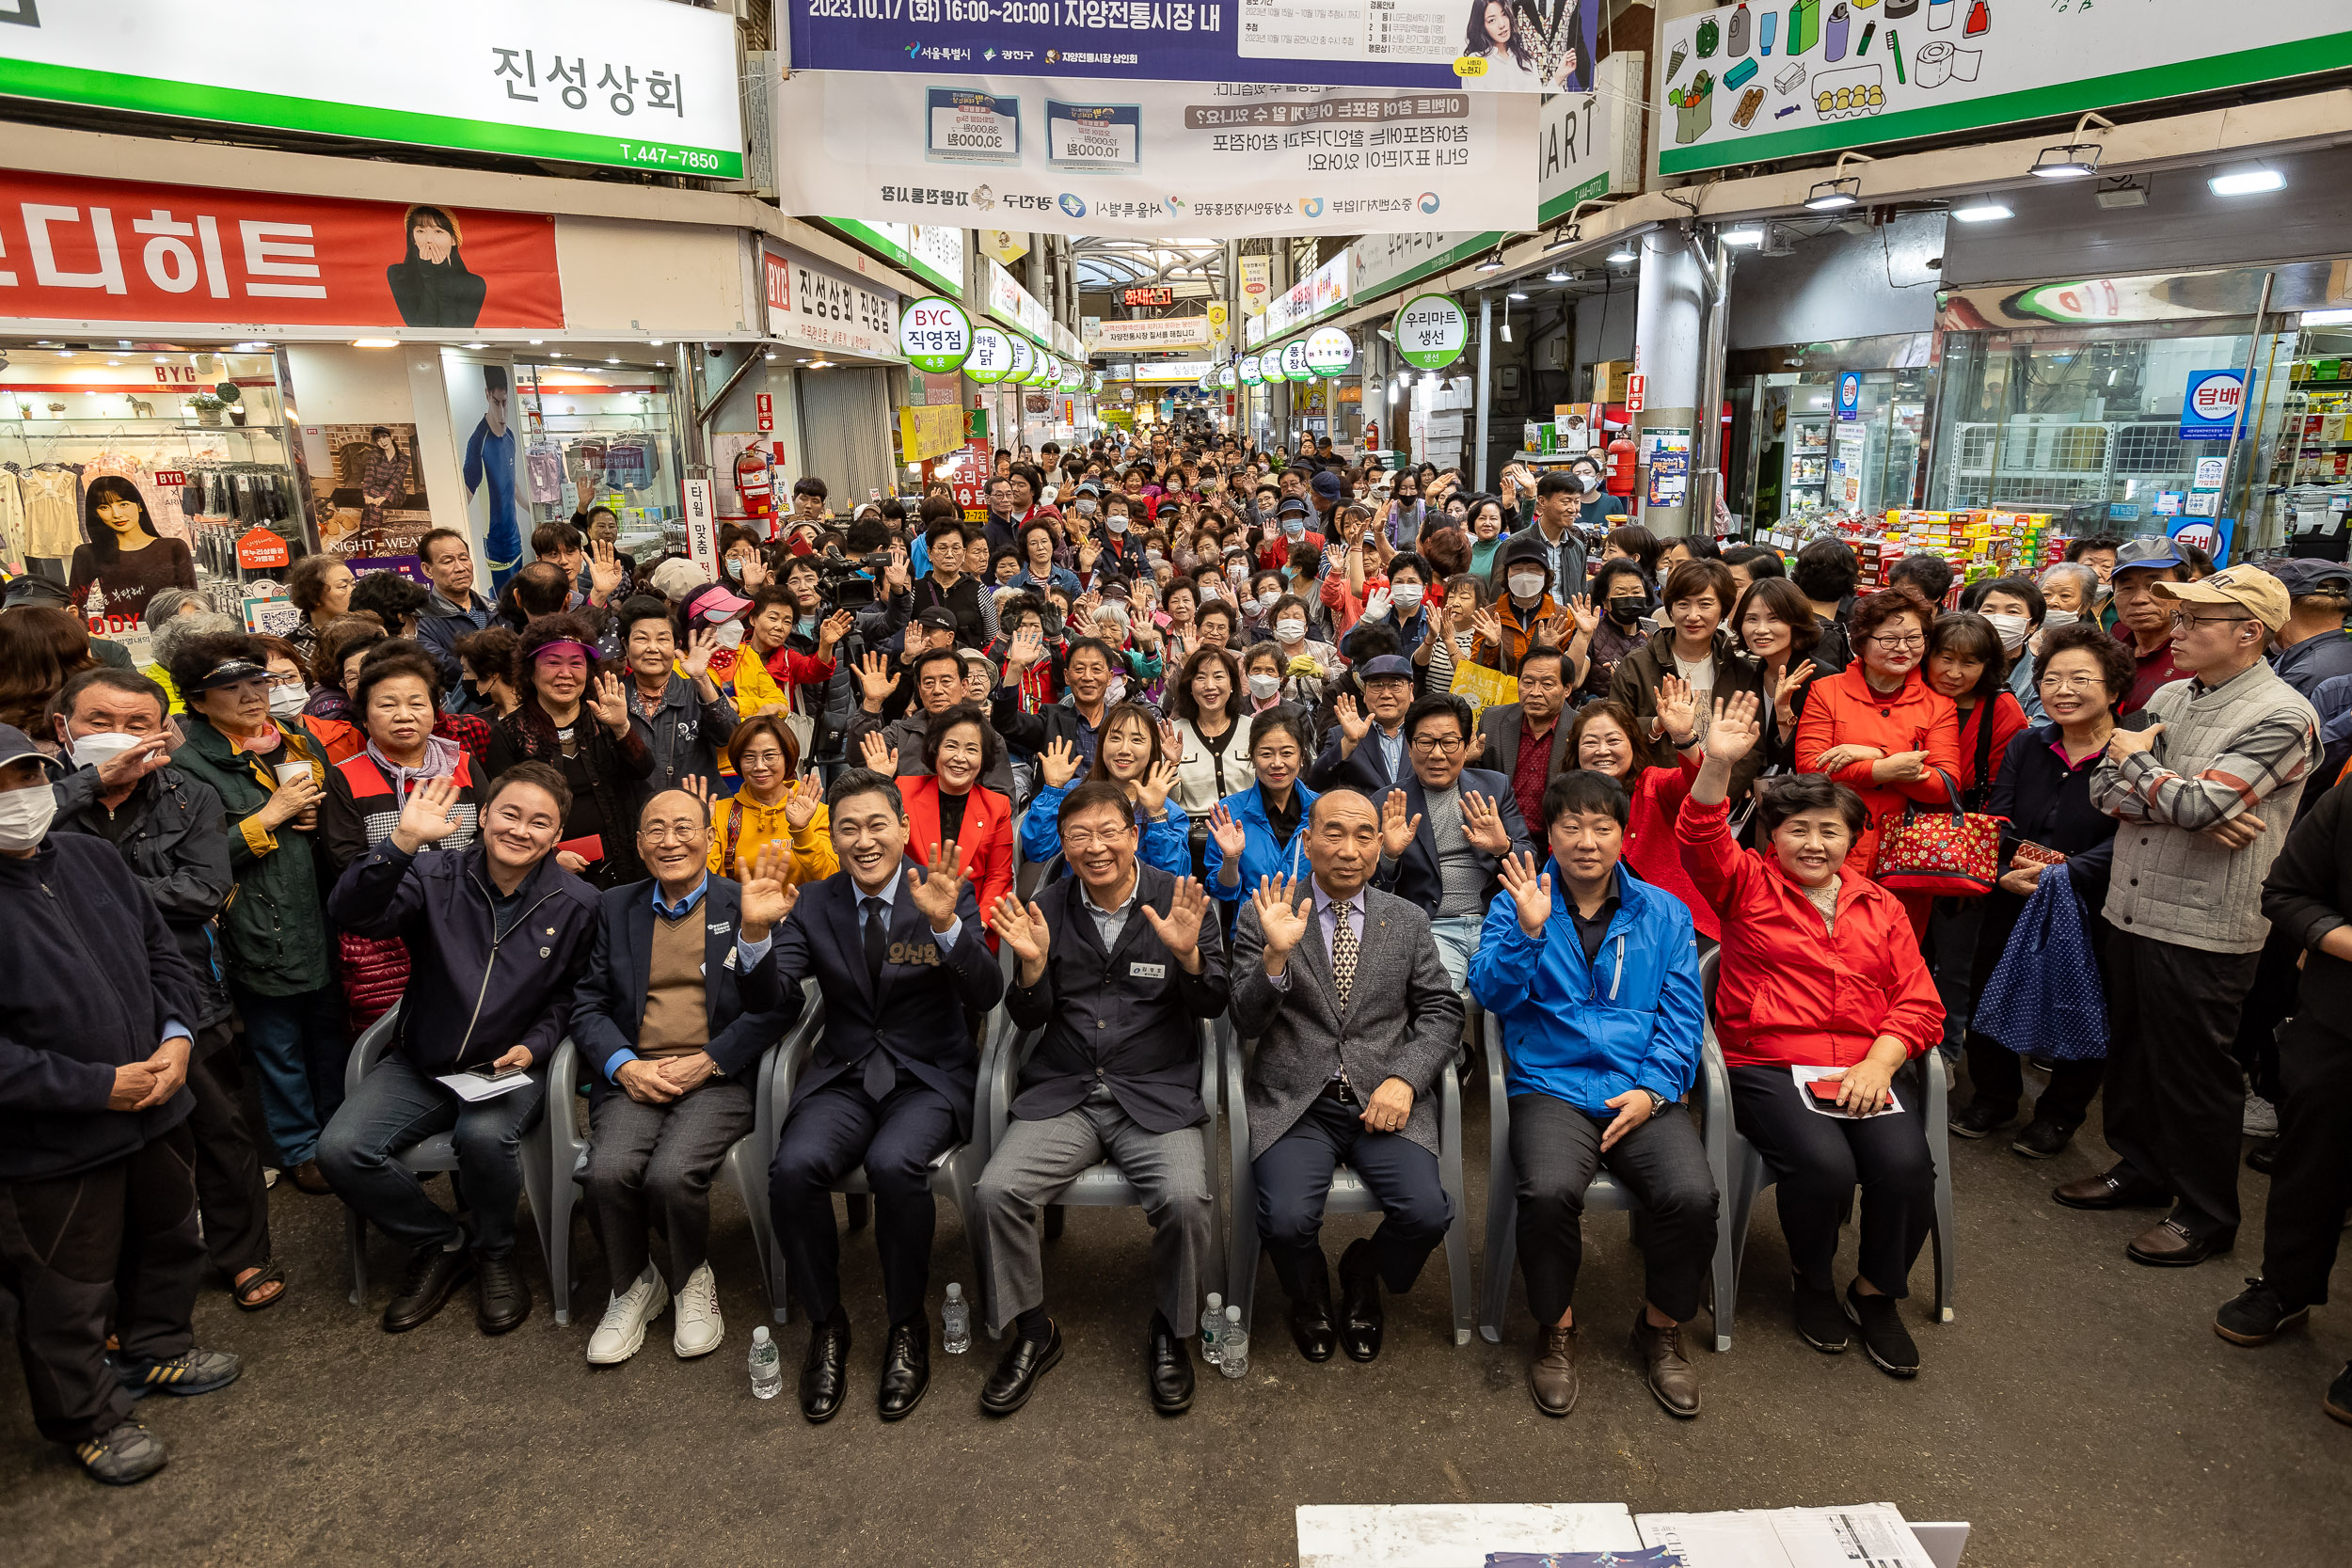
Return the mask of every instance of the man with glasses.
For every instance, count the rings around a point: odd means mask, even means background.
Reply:
[[[1400,653],[1389,652],[1365,658],[1358,674],[1365,697],[1362,710],[1352,696],[1343,693],[1334,701],[1334,721],[1324,746],[1305,778],[1313,789],[1352,788],[1377,799],[1408,777],[1403,721],[1414,698],[1414,666]]]
[[[2144,708],[2158,689],[2189,673],[2176,659],[2171,626],[2175,605],[2159,592],[2160,585],[2184,581],[2189,577],[2186,566],[2169,538],[2150,536],[2131,540],[2117,549],[2109,580],[2117,620],[2113,635],[2131,649],[2137,666],[2134,680],[2117,712],[2125,718]]]
[[[1403,724],[1411,772],[1401,786],[1388,791],[1381,808],[1382,847],[1374,884],[1427,911],[1441,962],[1456,988],[1463,986],[1485,923],[1486,909],[1500,886],[1500,872],[1506,856],[1532,850],[1519,804],[1507,775],[1465,767],[1471,724],[1467,705],[1455,696],[1433,695],[1413,703]]]
[[[2277,578],[2244,564],[2199,581],[2160,581],[2152,592],[2166,608],[2173,660],[2189,677],[2163,686],[2147,701],[2148,728],[2116,731],[2091,782],[2091,803],[2122,820],[2103,914],[2115,929],[2105,953],[2111,1044],[2106,1077],[2106,1138],[2119,1159],[2106,1174],[2060,1185],[2053,1196],[2064,1206],[2098,1210],[2172,1203],[2170,1215],[2129,1243],[2127,1257],[2152,1266],[2188,1266],[2233,1248],[2240,1217],[2236,1170],[2245,1089],[2231,1046],[2267,932],[2261,892],[2320,752],[2317,719],[2310,704],[2269,668],[2265,647],[2289,616],[2289,594]],[[2147,562],[2126,544],[2113,578],[2127,623],[2137,624],[2122,584]]]

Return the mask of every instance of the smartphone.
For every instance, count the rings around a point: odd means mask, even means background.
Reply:
[[[475,1069],[476,1075],[486,1080],[494,1082],[526,1071],[525,1065],[517,1064],[511,1066],[502,1066],[491,1065]]]
[[[1843,1085],[1841,1080],[1826,1079],[1817,1079],[1807,1082],[1806,1088],[1816,1100],[1828,1104],[1836,1104]]]

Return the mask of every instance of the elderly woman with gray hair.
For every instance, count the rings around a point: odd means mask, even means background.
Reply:
[[[2046,609],[2026,651],[2012,668],[2010,685],[2031,721],[2041,722],[2045,718],[2034,679],[2043,638],[2055,630],[2085,621],[2096,623],[2105,587],[2093,567],[2084,562],[2059,562],[2045,567],[2037,579]]]

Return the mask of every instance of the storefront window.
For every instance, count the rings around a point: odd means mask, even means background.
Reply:
[[[1927,401],[1925,370],[1861,372],[1860,400],[1851,419],[1839,419],[1835,405],[1839,372],[1824,370],[1770,373],[1753,378],[1753,450],[1756,454],[1752,491],[1756,527],[1760,529],[1819,512],[1871,515],[1911,506]]]
[[[596,505],[612,507],[620,521],[620,549],[625,553],[659,552],[682,542],[679,452],[673,381],[666,368],[518,362],[514,370],[527,436],[524,460],[531,516],[522,531],[527,546],[531,528],[541,522],[565,520]]]
[[[2352,536],[2346,515],[2352,513],[2352,321],[2313,323],[2309,315],[2296,337],[2276,442],[2270,451],[2267,484],[2270,508],[2264,519],[2262,543],[2285,545],[2292,553],[2344,561]]]

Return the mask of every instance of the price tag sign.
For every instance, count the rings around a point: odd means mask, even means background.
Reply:
[[[929,373],[946,373],[961,369],[972,351],[973,330],[969,316],[961,306],[941,296],[927,296],[910,302],[899,314],[899,348],[911,364]]]
[[[1440,370],[1458,358],[1468,342],[1468,317],[1459,303],[1441,293],[1424,293],[1408,300],[1394,316],[1391,328],[1397,352],[1408,364],[1422,370]]]

